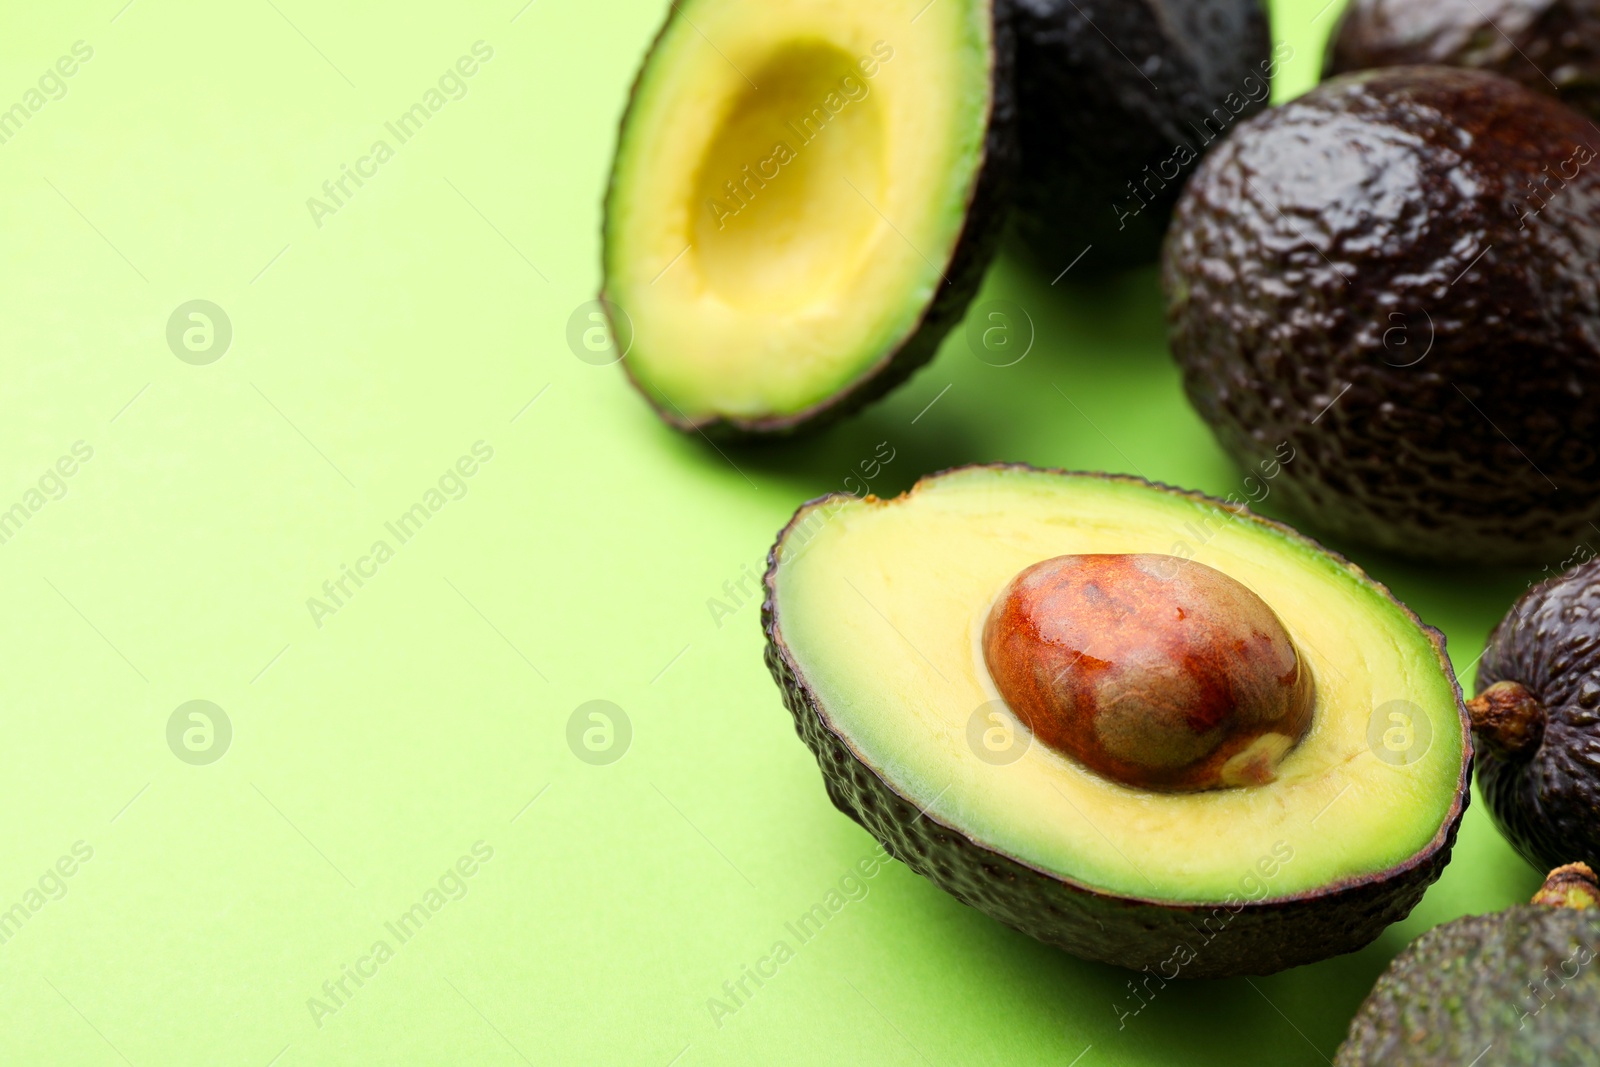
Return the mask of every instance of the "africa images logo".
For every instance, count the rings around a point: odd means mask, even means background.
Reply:
[[[327,217],[337,214],[367,182],[378,175],[380,167],[396,157],[398,147],[410,142],[433,117],[444,109],[449,102],[463,100],[469,93],[468,81],[495,56],[494,48],[480,39],[471,46],[471,55],[462,55],[438,77],[436,84],[425,90],[421,97],[392,120],[384,123],[384,128],[392,140],[380,137],[371,144],[367,153],[357,158],[354,165],[341,163],[338,175],[323,182],[320,196],[308,197],[306,206],[317,229],[323,228]]]
[[[861,57],[855,65],[861,76],[845,73],[813,106],[787,121],[785,129],[795,137],[793,146],[788,140],[776,140],[766,159],[743,165],[738,172],[723,182],[726,199],[715,196],[707,198],[707,207],[720,230],[726,227],[727,220],[740,214],[770,182],[780,178],[782,169],[798,158],[799,152],[823,134],[827,126],[853,104],[859,104],[871,94],[870,82],[895,55],[894,48],[880,39],[872,46],[872,55]]]

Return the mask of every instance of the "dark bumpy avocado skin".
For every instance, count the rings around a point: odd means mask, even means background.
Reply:
[[[1600,1064],[1596,1027],[1600,1024],[1600,972],[1593,960],[1600,947],[1600,912],[1521,904],[1498,914],[1464,917],[1426,932],[1393,961],[1359,1011],[1334,1062],[1339,1067],[1592,1067]]]
[[[1014,68],[1016,47],[1010,0],[990,0],[994,26],[990,118],[981,167],[968,202],[966,217],[959,240],[943,270],[944,281],[919,323],[905,339],[844,391],[800,413],[759,419],[720,418],[695,422],[669,403],[665,408],[646,392],[639,390],[661,419],[681,432],[702,434],[713,440],[733,441],[780,437],[801,431],[814,432],[888,394],[934,357],[945,336],[961,321],[998,249],[1009,211],[1019,159]],[[628,123],[643,72],[674,19],[682,14],[675,3],[641,65],[619,124],[619,133]],[[609,212],[603,212],[601,241],[603,277],[609,277],[608,242]],[[607,204],[617,178],[614,166],[606,194]],[[624,357],[622,362],[630,383],[639,388]],[[603,287],[600,300],[608,301]]]
[[[1247,123],[1204,161],[1180,202],[1163,258],[1170,340],[1191,400],[1228,452],[1250,466],[1287,440],[1299,453],[1276,482],[1291,505],[1334,534],[1431,560],[1519,561],[1561,558],[1600,518],[1600,133],[1571,108],[1492,74],[1438,67],[1409,67],[1342,76]],[[1531,201],[1528,181],[1537,179],[1544,197]]]
[[[1178,965],[1178,978],[1208,978],[1268,974],[1362,948],[1411,910],[1447,864],[1470,794],[1471,754],[1467,743],[1455,805],[1430,845],[1397,868],[1293,897],[1220,905],[1188,905],[1112,895],[1044,872],[980,843],[942,822],[936,809],[925,812],[890,786],[832,727],[785,644],[774,598],[779,557],[786,537],[812,508],[844,496],[832,493],[802,505],[769,552],[761,620],[767,641],[765,660],[801,737],[816,758],[831,802],[883,844],[887,851],[960,901],[1021,932],[1081,957],[1171,977],[1166,968]],[[1210,497],[1122,475],[1104,477],[1149,486],[1232,510],[1241,517],[1301,537],[1287,527]],[[1443,635],[1425,625],[1445,663]],[[991,468],[1038,469],[1015,463]]]
[[[1479,746],[1478,782],[1485,801],[1501,831],[1523,857],[1541,870],[1576,860],[1600,868],[1600,560],[1591,560],[1530,590],[1495,628],[1479,665],[1477,679],[1480,693],[1496,682],[1510,681],[1522,684],[1543,708],[1544,733],[1537,747],[1519,757],[1499,755],[1488,746]]]
[[[1600,0],[1357,0],[1348,7],[1330,43],[1325,72],[1331,75],[1360,69],[1419,64],[1435,64],[1489,70],[1511,78],[1538,92],[1552,93],[1593,117],[1600,117]]]
[[[1019,235],[1044,265],[1058,271],[1091,244],[1088,265],[1094,268],[1140,265],[1155,260],[1175,200],[1197,157],[1228,128],[1264,106],[1276,66],[1267,15],[1261,0],[1015,0],[1018,34],[1017,90],[1021,115],[1022,168],[1016,213]],[[1179,166],[1181,145],[1192,154]]]

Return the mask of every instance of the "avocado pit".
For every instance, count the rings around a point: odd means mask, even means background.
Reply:
[[[991,609],[982,636],[983,659],[1002,697],[1042,744],[1125,786],[1166,791],[1192,791],[1266,784],[1276,779],[1282,757],[1310,730],[1315,688],[1291,637],[1270,607],[1242,583],[1204,564],[1160,554],[1063,555],[1031,565],[1010,581]]]

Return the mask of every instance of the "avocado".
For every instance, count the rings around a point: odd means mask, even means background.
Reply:
[[[1536,868],[1547,869],[1558,863],[1578,859],[1600,868],[1600,673],[1600,560],[1591,559],[1529,590],[1494,628],[1477,670],[1478,696],[1468,704],[1479,752],[1478,785],[1493,818],[1512,846]]]
[[[1170,343],[1191,401],[1226,450],[1241,464],[1254,465],[1286,442],[1298,455],[1275,482],[1287,505],[1331,535],[1430,560],[1513,562],[1562,558],[1600,515],[1600,291],[1595,270],[1600,244],[1600,132],[1576,111],[1494,74],[1440,67],[1398,67],[1340,76],[1244,124],[1203,161],[1179,203],[1162,262]]]
[[[1024,246],[1053,274],[1088,248],[1088,264],[1097,269],[1137,266],[1155,261],[1174,203],[1196,160],[1229,129],[1267,104],[1273,75],[1293,51],[1287,44],[1272,45],[1268,16],[1262,0],[1016,0],[1019,131],[1022,159],[1015,217]]]
[[[884,394],[929,359],[969,303],[998,244],[1015,158],[1011,28],[993,0],[872,0],[844,7],[818,0],[753,5],[724,0],[676,2],[638,73],[621,125],[604,207],[602,299],[617,337],[632,337],[622,360],[629,378],[666,422],[681,430],[725,437],[763,436],[815,427]]]
[[[1592,117],[1600,117],[1600,3],[1590,0],[1407,0],[1353,0],[1331,39],[1324,69],[1329,75],[1374,67],[1434,64],[1487,70],[1507,76],[1536,91],[1553,94]]]
[[[1145,971],[1145,981],[1267,973],[1359,948],[1409,911],[1446,863],[1466,802],[1471,757],[1465,716],[1441,637],[1358,569],[1291,530],[1229,503],[1127,477],[1008,466],[968,466],[925,478],[895,500],[832,494],[803,505],[773,545],[765,578],[766,661],[835,805],[908,865],[957,898],[1024,933],[1083,957]]]
[[[1600,888],[1591,869],[1579,862],[1553,870],[1531,904],[1515,906],[1499,913],[1462,917],[1423,934],[1390,963],[1357,1013],[1333,1067],[1591,1067],[1600,1063],[1595,1027],[1600,1014],[1600,973],[1591,965],[1600,946]]]

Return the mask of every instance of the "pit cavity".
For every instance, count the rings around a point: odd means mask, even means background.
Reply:
[[[803,42],[782,47],[763,66],[749,72],[751,82],[733,103],[702,160],[693,211],[693,245],[700,272],[714,291],[744,307],[793,307],[811,304],[850,280],[882,221],[885,131],[880,88],[862,74],[853,57],[829,43]]]

